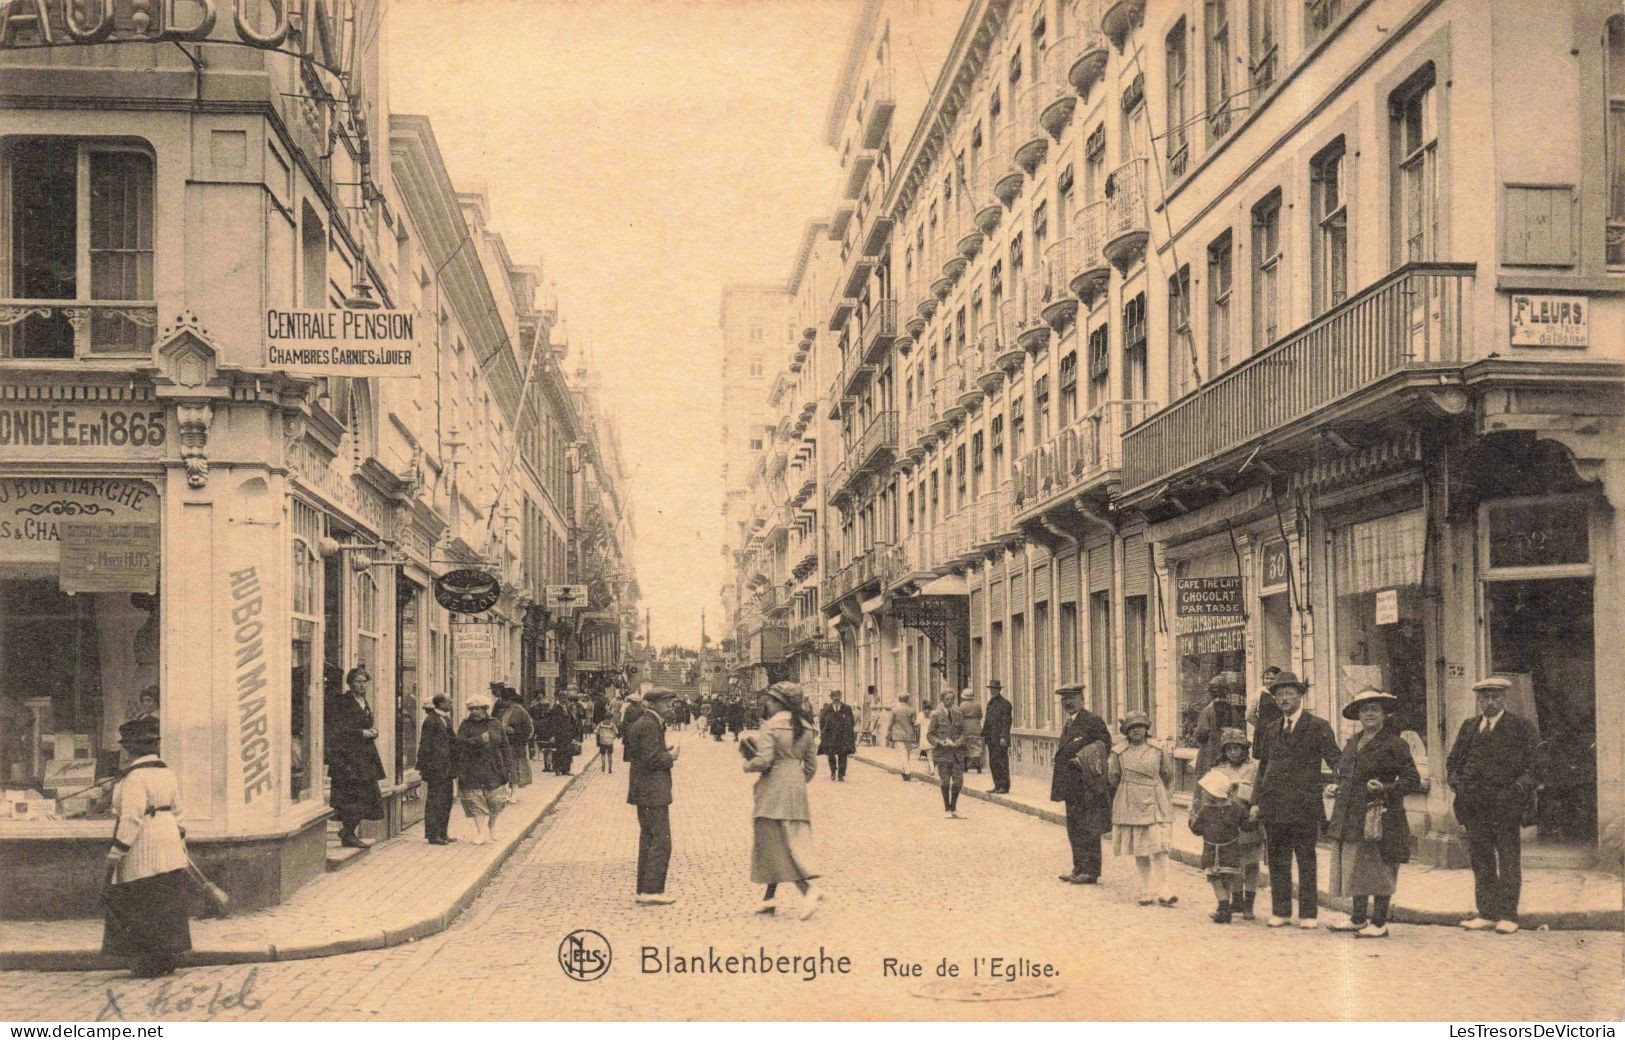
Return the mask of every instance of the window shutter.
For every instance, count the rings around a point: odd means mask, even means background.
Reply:
[[[1048,600],[1050,591],[1050,565],[1046,562],[1035,565],[1032,573],[1033,591],[1034,603]]]
[[[1135,534],[1125,538],[1124,543],[1125,560],[1124,565],[1124,597],[1148,595],[1149,575],[1149,557],[1143,535]]]
[[[1109,591],[1111,587],[1111,578],[1112,564],[1111,557],[1112,543],[1108,542],[1088,549],[1089,587],[1090,592]]]
[[[972,639],[978,637],[982,632],[985,626],[985,603],[983,590],[975,589],[970,592],[969,601],[970,627]]]
[[[989,608],[992,621],[1003,621],[1005,614],[1005,592],[1003,580],[994,580],[989,587]]]
[[[1010,575],[1009,584],[1012,613],[1025,611],[1026,595],[1026,572],[1017,572]]]
[[[1059,586],[1059,600],[1064,603],[1077,601],[1079,592],[1079,558],[1075,553],[1062,558],[1059,562],[1058,582]]]

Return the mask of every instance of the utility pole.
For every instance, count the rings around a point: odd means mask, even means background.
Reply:
[[[652,608],[646,608],[646,645],[652,648]]]

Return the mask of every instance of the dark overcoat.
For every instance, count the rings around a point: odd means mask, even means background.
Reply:
[[[488,716],[482,719],[465,718],[458,728],[456,738],[457,777],[460,789],[493,789],[509,783],[512,779],[508,757],[508,746],[503,724],[500,720]]]
[[[1455,793],[1454,814],[1465,827],[1476,819],[1491,819],[1499,822],[1514,823],[1522,818],[1529,796],[1535,786],[1537,736],[1534,726],[1522,717],[1504,710],[1493,729],[1480,733],[1481,716],[1475,715],[1464,721],[1447,757],[1447,781]]]
[[[417,753],[416,766],[424,781],[435,782],[455,779],[455,758],[453,748],[453,735],[449,719],[438,712],[429,709],[422,724]]]
[[[1009,700],[1001,695],[990,698],[985,708],[981,733],[984,743],[989,747],[1002,747],[1008,745],[1010,738],[1013,721],[1013,709]]]
[[[832,703],[825,706],[820,715],[819,724],[821,739],[817,750],[817,754],[854,754],[856,750],[856,722],[851,707],[843,703],[837,704]]]
[[[1284,718],[1271,723],[1255,743],[1254,754],[1260,763],[1254,803],[1259,809],[1259,819],[1266,824],[1319,824],[1325,820],[1323,797],[1326,781],[1321,772],[1321,763],[1336,771],[1340,754],[1330,723],[1303,709],[1290,736],[1283,737]]]
[[[1084,829],[1089,832],[1103,834],[1111,830],[1111,803],[1110,792],[1104,774],[1096,776],[1079,767],[1074,760],[1081,750],[1091,744],[1103,744],[1102,752],[1109,751],[1112,743],[1110,733],[1101,717],[1086,708],[1081,708],[1066,724],[1059,738],[1053,763],[1051,801],[1082,802],[1084,809]]]
[[[1358,736],[1351,738],[1342,751],[1337,770],[1337,792],[1327,832],[1329,838],[1358,844],[1364,840],[1364,815],[1370,803],[1381,802],[1384,806],[1380,853],[1386,863],[1403,863],[1409,860],[1409,833],[1403,797],[1420,791],[1420,777],[1408,745],[1397,734],[1385,729],[1360,748]],[[1373,794],[1367,790],[1367,782],[1373,778],[1391,786],[1385,792]]]
[[[347,692],[341,692],[327,700],[324,712],[326,758],[330,773],[330,802],[339,818],[376,820],[385,818],[378,783],[386,775],[377,749],[376,738],[362,736],[364,731],[377,729],[371,708]]]
[[[666,806],[672,804],[672,785],[671,770],[674,760],[664,741],[664,723],[655,712],[646,710],[637,717],[624,739],[627,757],[631,767],[629,773],[628,804],[647,807]]]

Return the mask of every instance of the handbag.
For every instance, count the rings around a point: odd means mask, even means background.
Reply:
[[[1073,764],[1087,775],[1094,777],[1104,776],[1106,769],[1106,744],[1096,741],[1086,745],[1077,752],[1073,759]]]
[[[1383,837],[1383,818],[1386,807],[1384,802],[1378,801],[1366,805],[1363,827],[1363,839],[1367,842],[1380,842]]]

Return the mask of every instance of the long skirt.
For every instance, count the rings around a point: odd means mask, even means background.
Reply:
[[[1397,884],[1398,864],[1384,862],[1377,843],[1333,841],[1331,845],[1331,894],[1339,897],[1390,896],[1394,894]]]
[[[104,924],[103,953],[139,962],[173,962],[192,948],[187,911],[186,871],[176,870],[132,881],[110,885],[103,896]]]
[[[377,780],[363,779],[352,772],[340,768],[334,770],[331,776],[330,803],[335,816],[346,825],[365,820],[382,820],[386,816]]]
[[[1118,824],[1113,826],[1113,838],[1114,854],[1119,856],[1149,857],[1168,853],[1171,843],[1170,825],[1166,823],[1146,824]]]
[[[808,821],[755,818],[751,863],[751,879],[753,883],[770,884],[811,880],[819,876],[814,866],[811,825]]]
[[[529,759],[524,753],[510,755],[510,765],[513,783],[517,787],[529,786],[533,781],[533,774]]]

